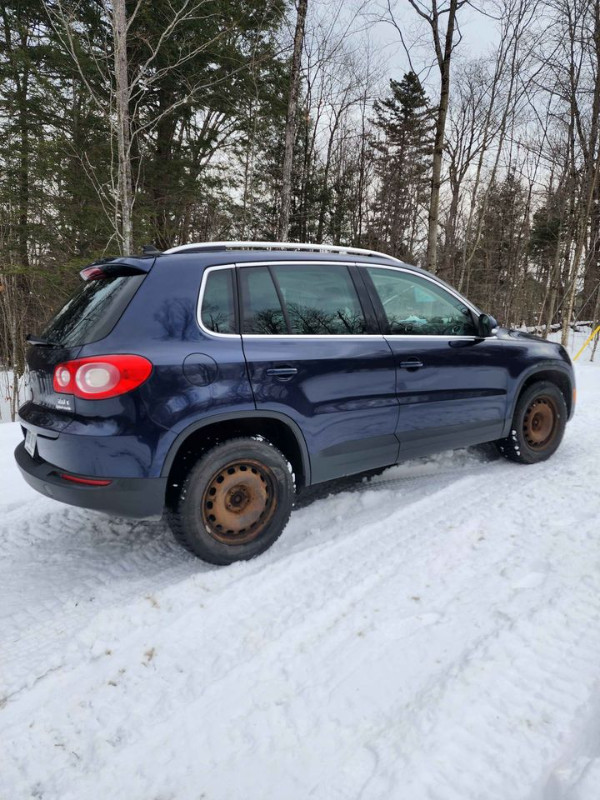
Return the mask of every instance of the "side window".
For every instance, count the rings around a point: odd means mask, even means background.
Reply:
[[[277,265],[272,268],[285,304],[292,334],[317,335],[348,334],[366,333],[366,324],[358,297],[346,265],[291,265]]]
[[[208,274],[202,300],[201,319],[205,328],[218,333],[236,333],[233,281],[233,268],[225,269],[212,270]]]
[[[390,334],[431,335],[455,335],[476,336],[477,332],[471,312],[467,306],[439,285],[421,277],[396,270],[368,267],[367,271],[371,278],[381,301],[388,321]]]
[[[264,334],[288,334],[287,326],[276,289],[267,267],[248,267],[239,269],[241,281],[242,305],[242,314],[243,318],[242,329],[243,333]]]

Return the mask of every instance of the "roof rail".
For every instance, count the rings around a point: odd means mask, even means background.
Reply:
[[[164,255],[185,252],[206,252],[224,250],[238,250],[242,249],[298,251],[342,253],[374,257],[380,257],[403,264],[399,259],[384,253],[372,250],[355,247],[339,245],[340,246],[321,244],[286,242],[240,241],[222,241],[220,242],[208,242],[194,243],[177,246],[164,251]]]

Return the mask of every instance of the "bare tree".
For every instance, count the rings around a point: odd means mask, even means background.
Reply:
[[[460,216],[464,198],[469,195],[466,185],[476,159],[482,155],[486,144],[486,123],[490,85],[489,76],[484,63],[480,60],[462,65],[449,111],[446,147],[450,196],[450,201],[443,225],[444,234],[442,251],[438,258],[438,271],[443,277],[451,282],[458,282],[461,248],[459,237],[461,222]]]
[[[480,239],[490,191],[501,168],[507,142],[509,147],[515,134],[515,123],[522,117],[526,120],[525,110],[530,103],[529,93],[539,78],[539,70],[535,66],[536,54],[544,35],[544,31],[531,31],[541,0],[497,0],[500,22],[500,41],[495,54],[487,92],[488,98],[482,122],[483,136],[476,163],[474,178],[471,183],[469,207],[465,228],[461,268],[458,285],[461,290],[468,291],[470,280],[470,266]],[[490,157],[492,164],[485,164]]]
[[[440,78],[440,86],[439,101],[437,107],[432,165],[431,192],[428,219],[428,230],[426,263],[429,270],[433,272],[437,271],[437,253],[440,195],[446,123],[450,96],[450,77],[452,57],[456,45],[455,34],[458,30],[457,21],[458,11],[467,4],[467,0],[451,0],[446,4],[442,3],[438,4],[438,0],[430,0],[427,4],[418,0],[409,0],[410,4],[416,12],[429,26]]]

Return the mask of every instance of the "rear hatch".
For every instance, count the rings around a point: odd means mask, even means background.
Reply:
[[[31,400],[35,405],[69,414],[74,410],[73,396],[55,392],[53,386],[54,370],[57,364],[76,358],[84,345],[103,339],[110,333],[137,291],[154,260],[146,260],[141,266],[111,261],[105,264],[93,265],[80,272],[83,282],[73,295],[48,324],[40,336],[29,336],[30,347],[27,356]],[[50,427],[62,427],[55,424]]]

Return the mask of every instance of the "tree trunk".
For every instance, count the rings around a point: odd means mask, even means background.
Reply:
[[[29,160],[30,150],[27,99],[27,76],[23,76],[22,88],[18,94],[18,109],[20,140],[19,188],[18,250],[21,267],[29,267],[28,241],[29,199]]]
[[[156,125],[156,142],[154,150],[154,163],[149,182],[154,202],[154,220],[155,242],[158,249],[164,250],[173,246],[174,242],[174,233],[170,220],[170,201],[174,194],[172,183],[172,177],[173,145],[176,133],[176,120],[174,116],[165,114]],[[162,87],[159,93],[159,113],[163,113],[174,102],[171,94]]]
[[[548,296],[548,306],[545,329],[543,335],[546,339],[550,332],[556,304],[556,300],[558,292],[558,285],[560,273],[561,243],[560,230],[557,237],[555,254],[549,269],[546,290],[546,294],[544,298],[544,305]],[[543,304],[537,324],[542,325],[542,315],[544,308]]]
[[[569,327],[572,321],[578,282],[580,265],[584,252],[600,168],[600,154],[597,150],[600,121],[600,2],[594,1],[594,53],[595,81],[590,123],[589,140],[580,142],[587,161],[576,223],[577,237],[572,265],[569,271],[567,312],[563,316],[561,342],[564,347],[567,343]],[[581,131],[580,112],[576,102],[577,85],[571,78],[571,108],[575,107],[575,119],[577,123],[577,130]]]
[[[597,291],[596,300],[592,317],[592,329],[594,331],[598,324],[598,319],[600,312],[600,287],[598,287],[596,291]],[[593,349],[590,358],[590,362],[593,362],[596,352],[598,344],[599,337],[597,334],[594,338]]]
[[[451,193],[451,201],[445,226],[444,247],[444,260],[441,266],[441,270],[440,274],[451,283],[455,283],[455,271],[456,241],[458,214],[461,184],[459,180],[451,181],[452,186]]]
[[[118,155],[118,202],[121,214],[121,250],[123,255],[130,255],[132,247],[132,198],[131,175],[131,141],[129,107],[129,90],[127,48],[127,22],[125,0],[113,0],[113,11],[114,58],[115,66]]]
[[[316,240],[317,243],[323,243],[325,220],[329,198],[329,192],[328,188],[332,154],[335,137],[343,109],[341,108],[336,111],[335,116],[334,123],[330,130],[325,160],[323,179],[323,186],[321,195]]]
[[[298,0],[297,14],[291,70],[289,95],[285,134],[284,157],[283,164],[279,223],[277,234],[279,241],[286,241],[288,235],[291,203],[291,187],[295,136],[296,132],[296,118],[297,114],[301,64],[308,0]]]
[[[440,90],[440,100],[437,113],[432,166],[432,173],[431,194],[428,221],[427,269],[435,274],[437,267],[437,247],[441,177],[445,131],[450,91],[450,71],[456,15],[459,0],[451,0],[449,9],[443,58],[439,64],[441,81]]]

